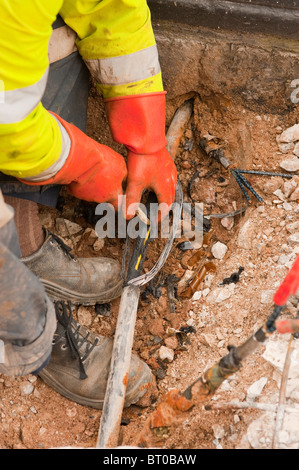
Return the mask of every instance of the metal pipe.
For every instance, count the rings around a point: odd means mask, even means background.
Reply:
[[[114,344],[111,362],[111,372],[109,376],[107,386],[101,421],[100,430],[96,447],[99,448],[115,447],[118,445],[119,429],[125,397],[128,374],[130,367],[133,340],[137,309],[140,295],[140,289],[133,285],[124,287],[121,298],[114,340]]]

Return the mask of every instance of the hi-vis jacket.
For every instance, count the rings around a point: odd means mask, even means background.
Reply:
[[[45,179],[51,176],[49,169],[55,174],[58,163],[67,158],[69,142],[65,132],[58,120],[42,106],[41,101],[47,82],[49,63],[65,56],[74,50],[74,35],[76,35],[76,46],[96,81],[99,92],[106,98],[163,91],[161,75],[156,45],[151,23],[150,12],[145,0],[0,0],[0,171],[18,178],[31,179],[45,175]],[[52,32],[52,26],[58,12],[71,30],[67,32],[57,29]]]

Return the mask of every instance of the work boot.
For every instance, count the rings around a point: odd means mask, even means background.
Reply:
[[[49,364],[38,373],[45,383],[63,396],[82,405],[88,406],[98,409],[102,409],[106,390],[113,345],[113,341],[109,338],[97,335],[80,325],[72,318],[71,303],[57,302],[55,306],[57,321],[57,328],[53,340],[53,348]],[[155,384],[153,376],[148,366],[132,353],[130,370],[125,399],[125,408],[139,401],[146,393],[150,393]]]
[[[117,261],[109,258],[77,258],[70,253],[70,249],[60,238],[49,231],[45,229],[45,240],[40,249],[29,256],[22,258],[22,262],[38,277],[43,284],[48,295],[52,301],[61,300],[69,300],[76,305],[94,305],[97,303],[106,303],[120,296],[122,288],[121,267]]]

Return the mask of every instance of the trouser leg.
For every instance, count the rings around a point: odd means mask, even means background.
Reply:
[[[24,375],[35,372],[42,366],[46,364],[50,356],[52,347],[52,340],[56,327],[56,318],[53,305],[47,297],[43,286],[35,275],[19,260],[20,252],[14,220],[12,219],[0,229],[0,334],[1,344],[4,348],[4,359],[1,355],[0,373],[13,376]]]
[[[21,256],[26,257],[34,253],[41,247],[44,240],[44,231],[38,215],[38,204],[32,201],[17,198],[9,196],[5,196],[5,202],[13,208],[15,214],[14,219],[21,251]]]

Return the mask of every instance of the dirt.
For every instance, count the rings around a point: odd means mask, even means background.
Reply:
[[[228,229],[222,225],[221,219],[211,218],[210,240],[206,237],[205,253],[216,268],[204,277],[198,288],[198,300],[183,297],[184,287],[178,287],[175,312],[171,311],[166,282],[167,276],[174,273],[179,280],[188,271],[196,270],[196,265],[188,269],[188,261],[196,250],[181,251],[179,243],[186,238],[176,239],[170,255],[162,271],[155,280],[154,289],[146,289],[141,296],[136,325],[133,350],[150,366],[156,378],[158,398],[146,407],[132,406],[124,411],[119,444],[123,446],[136,446],[145,423],[165,393],[174,387],[183,391],[202,375],[204,371],[226,354],[228,345],[241,345],[271,314],[272,302],[261,303],[262,293],[266,290],[274,291],[287,273],[289,268],[276,262],[286,249],[288,233],[285,225],[298,219],[298,201],[290,202],[293,210],[289,211],[273,201],[278,198],[272,194],[287,181],[279,177],[248,176],[248,180],[265,200],[262,204],[253,197],[251,205],[247,206],[244,196],[231,174],[201,151],[196,140],[196,131],[204,130],[221,139],[233,157],[235,166],[239,168],[282,172],[278,165],[286,156],[278,151],[276,137],[286,128],[296,123],[296,115],[289,115],[288,120],[278,115],[257,115],[245,109],[235,108],[230,102],[227,107],[219,108],[211,95],[204,103],[199,96],[194,96],[194,115],[185,132],[176,160],[177,167],[186,203],[202,202],[205,215],[231,212],[246,206],[246,212],[233,218],[233,226]],[[44,449],[62,447],[95,447],[101,418],[101,411],[79,405],[64,398],[51,389],[38,377],[30,376],[13,378],[0,376],[0,418],[1,422],[0,449]],[[247,428],[262,412],[256,409],[205,409],[205,403],[185,413],[184,417],[161,438],[159,447],[169,449],[226,449],[251,448],[246,435]],[[75,200],[62,191],[58,209],[40,208],[40,216],[43,224],[59,235],[56,224],[56,218],[64,218],[81,225],[82,231],[74,237],[64,237],[77,257],[110,256],[121,261],[124,245],[123,240],[105,239],[103,246],[98,252],[94,248],[94,205]],[[227,380],[216,392],[209,403],[213,405],[234,401],[244,402],[249,386],[262,377],[268,378],[261,400],[273,402],[273,396],[277,397],[278,387],[273,368],[262,356],[263,346],[247,359],[242,368]],[[112,337],[115,330],[119,299],[99,313],[94,307],[77,308],[74,315],[96,333]],[[125,155],[124,148],[113,142],[105,117],[103,104],[93,89],[90,96],[88,120],[88,134],[100,142],[111,146]],[[238,271],[240,265],[244,268],[237,283],[225,286],[227,298],[220,302],[214,300],[223,279]],[[145,268],[149,269],[156,260],[164,243],[159,240],[150,246]],[[210,249],[218,240],[228,246],[224,258],[215,260]],[[161,345],[173,351],[173,360],[163,362],[159,356]],[[200,174],[194,181],[189,194],[188,183],[197,170]],[[247,221],[250,228],[243,241],[240,237]],[[168,123],[175,106],[171,101],[168,105]],[[285,315],[292,315],[293,311],[286,309]]]

